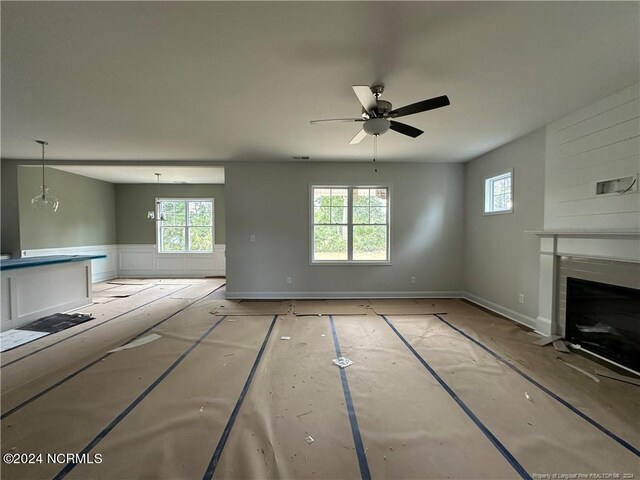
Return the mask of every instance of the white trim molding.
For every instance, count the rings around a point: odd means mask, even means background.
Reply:
[[[212,253],[158,253],[156,244],[125,244],[118,246],[118,271],[120,277],[187,277],[224,276],[226,271],[225,244],[216,244]]]
[[[225,299],[263,299],[267,300],[310,299],[333,299],[335,298],[344,299],[395,298],[460,298],[463,296],[462,292],[456,291],[407,291],[385,292],[376,291],[368,292],[340,292],[336,291],[314,292],[295,292],[291,291],[283,292],[240,292],[226,291]]]
[[[515,322],[533,329],[537,332],[542,334],[547,335],[546,331],[550,328],[550,322],[547,322],[539,317],[537,319],[520,313],[516,311],[490,301],[467,292],[463,292],[462,297],[463,298],[477,305],[507,318]]]
[[[113,279],[118,277],[118,270],[117,259],[118,245],[114,244],[108,245],[84,246],[22,250],[22,257],[36,257],[56,255],[106,255],[108,258],[100,259],[91,260],[92,272],[91,282],[95,283]]]

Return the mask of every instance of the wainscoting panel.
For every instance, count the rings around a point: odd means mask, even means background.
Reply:
[[[92,265],[92,277],[91,281],[94,283],[116,278],[118,275],[118,245],[113,244],[109,245],[85,246],[22,250],[22,257],[35,257],[57,255],[107,255],[106,259],[96,259],[91,261]]]
[[[201,276],[225,276],[225,245],[214,245],[214,253],[204,254],[157,253],[156,244],[138,244],[134,245],[118,245],[119,267],[119,277],[178,277]]]

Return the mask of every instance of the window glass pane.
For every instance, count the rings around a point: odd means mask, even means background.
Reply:
[[[347,226],[314,226],[314,237],[313,260],[347,260],[348,256],[347,243]]]
[[[326,188],[314,188],[314,206],[330,206],[330,189]]]
[[[164,214],[165,221],[164,219],[163,225],[168,226],[182,226],[186,225],[186,221],[185,202],[181,201],[162,201],[161,204],[161,209]]]
[[[348,224],[347,211],[347,207],[331,207],[331,224]]]
[[[162,251],[169,252],[177,252],[186,250],[185,233],[185,229],[180,227],[167,227],[163,226],[161,229],[161,239]]]
[[[510,211],[512,206],[512,194],[511,185],[512,180],[511,173],[510,173],[486,179],[485,184],[485,213]]]
[[[314,207],[314,224],[326,224],[330,223],[330,207]]]
[[[213,215],[212,202],[208,201],[192,201],[188,203],[189,205],[189,225],[198,226],[212,226]]]
[[[387,207],[371,207],[370,212],[370,224],[387,224]]]
[[[387,206],[387,189],[371,189],[370,202],[371,206]]]
[[[359,189],[355,188],[353,191],[353,207],[362,206],[369,206],[369,189]]]
[[[353,224],[366,224],[370,223],[369,214],[369,207],[353,207],[353,218],[352,220]]]
[[[387,226],[353,226],[353,260],[365,260],[376,261],[387,260]]]
[[[347,199],[348,189],[331,189],[331,206],[347,206]]]
[[[189,230],[189,250],[196,252],[209,252],[213,250],[212,227],[191,227]]]

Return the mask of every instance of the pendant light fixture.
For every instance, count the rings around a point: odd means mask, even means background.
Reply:
[[[57,198],[49,194],[49,187],[46,186],[45,179],[45,145],[48,145],[48,142],[41,140],[35,140],[35,142],[41,145],[42,157],[42,184],[38,193],[31,200],[32,207],[37,211],[42,212],[56,212],[59,206],[59,202]]]
[[[150,220],[161,221],[165,220],[164,214],[161,210],[161,207],[159,197],[160,173],[155,173],[157,178],[156,189],[156,201],[155,208],[153,211],[149,210],[146,217]]]

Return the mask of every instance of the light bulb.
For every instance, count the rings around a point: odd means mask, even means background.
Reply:
[[[48,193],[50,187],[41,186],[38,194],[34,196],[31,200],[32,207],[39,212],[56,212],[59,206],[59,200]]]

